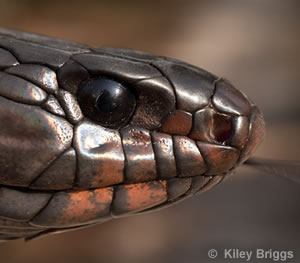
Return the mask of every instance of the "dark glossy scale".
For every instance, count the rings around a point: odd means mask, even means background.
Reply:
[[[206,175],[214,175],[226,172],[232,168],[233,168],[237,161],[239,157],[239,151],[236,149],[232,147],[220,145],[217,145],[199,141],[198,140],[197,145],[199,147],[200,151],[208,166],[208,171],[205,172]]]
[[[178,60],[156,56],[137,51],[108,48],[94,49],[79,44],[27,33],[0,29],[0,228],[0,240],[23,238],[30,239],[35,237],[82,227],[133,214],[151,211],[175,204],[191,196],[208,190],[215,186],[250,156],[263,139],[264,124],[261,112],[247,97],[228,82],[206,71]]]
[[[179,177],[187,177],[204,174],[208,169],[206,164],[199,149],[194,141],[186,137],[182,136],[174,136],[173,138],[175,158],[177,167],[177,173]]]
[[[132,61],[121,58],[113,57],[104,55],[92,54],[79,54],[74,56],[71,58],[80,64],[87,69],[91,74],[95,75],[99,75],[110,76],[121,81],[128,82],[161,76],[160,72],[156,69],[147,64]]]
[[[200,191],[204,191],[203,190],[207,184],[211,181],[212,177],[206,176],[197,176],[192,178],[192,182],[190,187],[188,193],[193,194],[199,193]]]
[[[15,57],[8,51],[2,48],[0,48],[0,55],[1,59],[0,64],[0,69],[3,69],[9,67],[15,66],[19,64],[19,63]]]
[[[48,66],[52,68],[56,69],[63,65],[71,56],[68,52],[57,50],[44,46],[34,43],[29,43],[25,41],[14,39],[16,40],[10,41],[9,39],[0,37],[0,47],[4,48],[8,50],[17,57],[20,63],[31,63],[35,64],[36,63]],[[35,52],[38,48],[41,52]]]
[[[88,188],[103,187],[118,184],[124,182],[124,175],[125,159],[121,141],[121,137],[118,131],[105,128],[85,120],[76,127],[73,144],[77,154],[77,176],[75,184],[76,187],[85,189]]]
[[[70,148],[63,153],[54,161],[49,165],[45,171],[43,171],[37,179],[31,183],[30,188],[33,189],[44,189],[46,190],[50,188],[55,190],[72,189],[76,174],[76,151],[72,148]]]
[[[185,136],[188,135],[192,127],[192,115],[191,113],[180,110],[176,110],[171,112],[166,116],[161,121],[162,124],[160,129],[163,133],[181,135]]]
[[[0,86],[1,84],[0,96],[19,102],[26,104],[39,105],[46,101],[47,97],[47,93],[35,85],[21,78],[0,71]]]
[[[216,109],[222,113],[233,115],[237,115],[248,116],[251,112],[251,107],[250,103],[245,96],[245,95],[235,88],[228,82],[221,80],[216,83],[216,87],[214,96],[213,97],[212,102]]]
[[[35,106],[17,103],[0,96],[0,125],[1,140],[0,163],[0,184],[4,185],[19,186],[25,187],[29,186],[31,182],[37,178],[42,171],[64,151],[70,147],[72,142],[73,132],[72,126],[67,121],[49,113]],[[51,129],[48,127],[54,127]]]
[[[43,89],[48,93],[55,94],[58,90],[58,85],[55,71],[54,71],[47,67],[39,65],[33,64],[21,64],[21,65],[10,67],[6,70],[6,72],[20,77],[38,86]]]
[[[84,117],[82,113],[82,111],[79,105],[78,105],[76,96],[69,92],[64,90],[59,90],[57,94],[57,99],[59,102],[62,108],[66,114],[66,117],[70,123],[75,124],[79,123],[83,118]]]
[[[158,176],[160,178],[168,178],[175,177],[176,175],[176,163],[174,153],[173,145],[173,141],[171,136],[167,134],[155,132],[151,133],[151,137],[153,144],[153,149],[155,154],[156,160],[156,164]]]
[[[150,133],[146,130],[134,127],[126,127],[121,130],[122,141],[125,155],[126,162],[125,169],[126,182],[133,183],[154,180],[157,178],[155,158]]]
[[[192,181],[192,178],[183,178],[185,179],[178,178],[175,178],[168,180],[168,201],[172,201],[178,198],[184,194],[190,189]]]
[[[47,203],[51,197],[51,193],[29,193],[25,191],[21,191],[12,189],[11,188],[1,187],[0,190],[0,217],[22,222],[27,222],[41,210]]]
[[[41,107],[47,111],[51,113],[60,117],[65,117],[66,115],[60,104],[56,98],[52,95],[49,95],[47,99]]]
[[[246,143],[248,139],[249,131],[249,120],[247,117],[243,116],[239,116],[237,117],[233,117],[232,120],[232,136],[229,138],[228,143],[234,147],[241,149]]]
[[[152,78],[140,80],[134,83],[133,86],[136,91],[137,97],[137,103],[135,113],[132,117],[129,124],[133,126],[142,127],[146,129],[151,130],[158,129],[162,124],[162,119],[171,111],[175,110],[176,101],[174,92],[172,87],[168,80],[162,76]],[[164,98],[163,100],[160,98]]]
[[[244,145],[240,158],[240,162],[242,162],[246,161],[249,157],[256,149],[259,145],[263,139],[264,129],[264,120],[261,112],[256,106],[254,107],[253,107],[251,115],[249,119],[250,124],[249,125],[248,143]]]
[[[176,93],[177,103],[177,109],[187,111],[192,113],[199,109],[204,107],[209,104],[210,100],[214,90],[214,84],[217,79],[211,74],[205,71],[198,69],[197,71],[179,64],[176,64],[164,61],[163,62],[159,61],[160,62],[154,62],[154,65],[158,67],[168,78],[172,84],[174,88]]]

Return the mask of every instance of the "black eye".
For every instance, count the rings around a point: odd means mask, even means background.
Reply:
[[[93,78],[81,83],[77,93],[77,98],[82,111],[85,116],[98,123],[106,127],[118,128],[126,124],[130,118],[135,108],[136,104],[136,100],[134,95],[131,90],[127,88],[118,82],[109,79],[101,78]]]

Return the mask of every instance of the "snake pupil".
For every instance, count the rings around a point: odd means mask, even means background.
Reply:
[[[105,91],[97,98],[96,102],[96,106],[100,112],[109,113],[113,113],[116,109],[118,105],[114,100],[116,100],[109,92]]]
[[[102,78],[94,78],[86,81],[81,84],[78,90],[77,95],[78,101],[84,115],[94,121],[106,127],[117,128],[123,126],[127,123],[131,116],[135,108],[136,102],[135,97],[131,90],[120,83],[116,81],[110,79]]]

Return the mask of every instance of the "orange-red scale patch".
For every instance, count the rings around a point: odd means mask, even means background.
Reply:
[[[126,185],[119,186],[116,190],[115,194],[115,198],[113,204],[113,209],[112,211],[115,216],[121,216],[130,213],[135,213],[149,208],[160,204],[167,201],[167,190],[166,181],[163,180],[159,181],[153,181],[149,182]]]
[[[78,191],[60,192],[55,193],[50,202],[42,212],[35,217],[31,222],[33,225],[53,227],[67,227],[91,223],[104,220],[110,215],[110,210],[113,194],[113,187],[108,187],[99,189]]]

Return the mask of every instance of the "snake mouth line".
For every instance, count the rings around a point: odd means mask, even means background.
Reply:
[[[181,189],[179,190],[182,194],[189,193],[193,194],[201,190],[205,186],[209,183],[211,183],[216,181],[221,182],[227,173],[221,173],[223,174],[211,175],[206,175],[200,174],[202,175],[184,176],[177,176],[170,178],[158,178],[151,180],[141,182],[129,183],[131,182],[126,183],[124,182],[107,186],[98,187],[82,188],[74,188],[72,187],[64,189],[56,189],[58,190],[53,189],[49,190],[37,189],[28,187],[0,184],[0,188],[6,188],[27,193],[48,193],[53,194],[59,192],[70,192],[87,191],[91,191],[99,189],[112,188],[116,188],[124,186],[133,186],[139,184],[145,184],[155,182],[161,182],[165,181],[169,185],[173,185],[170,187],[178,189],[177,187],[181,185]],[[174,199],[173,197],[170,199]],[[215,179],[218,178],[218,180]]]

